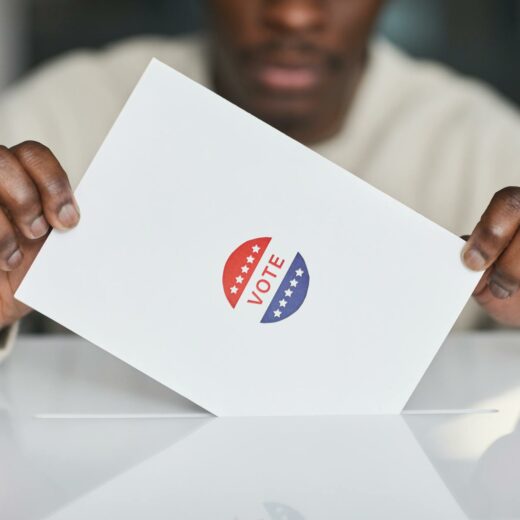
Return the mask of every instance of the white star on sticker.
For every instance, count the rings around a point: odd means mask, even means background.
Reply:
[[[286,307],[287,303],[288,302],[284,299],[280,300],[279,303],[280,307]]]
[[[254,261],[254,257],[252,256],[248,256],[246,260],[247,260],[247,263],[253,263]]]
[[[234,286],[230,288],[230,290],[232,294],[236,294],[238,292],[238,288],[235,286]]]
[[[249,269],[250,268],[246,266],[248,265],[243,265],[241,269],[242,273],[246,274],[247,272],[248,274]]]
[[[253,253],[257,254],[260,251],[260,247],[257,245],[253,246],[252,249]]]
[[[281,311],[278,309],[274,311],[274,315],[276,318],[280,318],[281,316]]]
[[[290,286],[292,287],[296,287],[298,285],[298,281],[296,279],[292,279],[290,282]]]
[[[240,284],[243,282],[243,278],[242,276],[238,276],[237,278],[236,276],[236,281],[239,285]]]
[[[291,289],[287,289],[285,292],[285,296],[290,297],[292,296],[293,292]]]
[[[300,268],[296,270],[296,276],[300,277],[303,276],[304,272],[301,268]]]

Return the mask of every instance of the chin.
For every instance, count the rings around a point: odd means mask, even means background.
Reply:
[[[314,120],[318,111],[315,103],[307,99],[299,99],[295,98],[289,99],[269,99],[259,100],[251,105],[247,110],[254,115],[272,126],[284,132],[302,126],[306,126]]]

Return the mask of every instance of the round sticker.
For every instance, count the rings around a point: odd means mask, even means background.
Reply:
[[[261,323],[272,323],[284,320],[295,313],[301,306],[306,298],[309,285],[309,273],[303,256],[298,252],[287,252],[286,248],[277,248],[271,237],[261,237],[246,241],[232,252],[225,265],[223,275],[223,288],[227,299],[232,308],[239,313],[247,308],[253,310],[253,314],[258,315]]]

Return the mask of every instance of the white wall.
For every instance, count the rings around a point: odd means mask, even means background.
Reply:
[[[25,46],[26,25],[25,0],[0,0],[0,90],[15,78],[23,66],[25,54],[24,50]]]

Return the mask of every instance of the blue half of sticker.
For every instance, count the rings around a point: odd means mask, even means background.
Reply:
[[[309,274],[304,260],[300,253],[297,253],[275,295],[269,305],[260,323],[271,323],[283,320],[293,314],[300,308],[306,297],[309,285]]]

